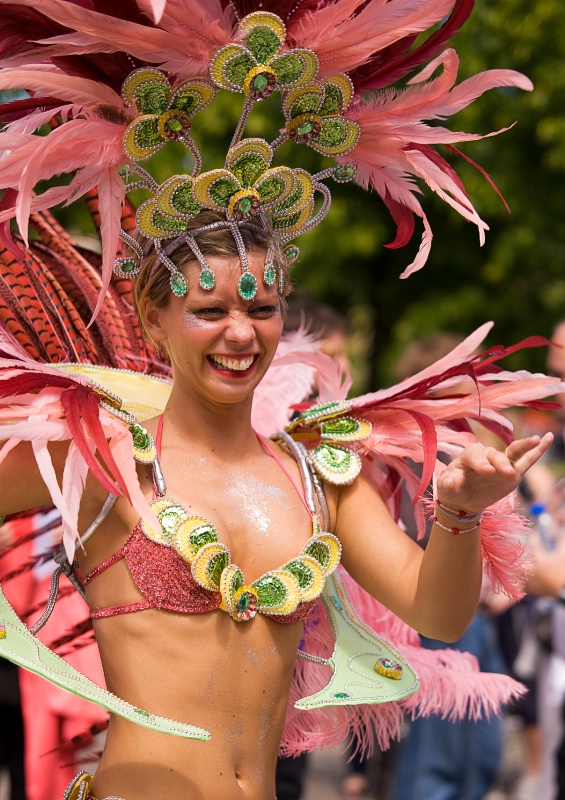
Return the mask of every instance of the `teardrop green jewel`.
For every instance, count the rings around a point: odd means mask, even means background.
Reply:
[[[202,288],[207,291],[212,290],[215,286],[215,274],[210,268],[206,268],[201,271],[199,279],[199,283]]]
[[[188,290],[187,282],[183,275],[179,271],[171,275],[170,283],[171,289],[177,297],[183,297],[187,294]]]
[[[252,273],[248,272],[244,272],[241,276],[238,283],[238,292],[241,298],[245,300],[252,300],[255,296],[258,288],[256,279]]]
[[[271,286],[274,284],[276,277],[276,272],[274,266],[271,264],[265,266],[263,276],[263,280],[266,285]]]

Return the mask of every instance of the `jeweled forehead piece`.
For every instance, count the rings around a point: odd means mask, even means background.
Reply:
[[[284,272],[275,266],[274,253],[278,248],[289,264],[298,257],[298,248],[288,242],[320,222],[328,212],[331,200],[329,189],[322,181],[331,177],[340,183],[354,178],[356,172],[351,167],[337,166],[313,175],[298,167],[273,164],[276,151],[287,140],[313,148],[323,156],[334,157],[347,153],[358,143],[359,126],[343,116],[353,97],[353,85],[345,74],[317,82],[319,64],[314,52],[305,48],[285,49],[286,29],[282,19],[270,12],[253,12],[240,21],[235,41],[218,49],[210,60],[209,79],[197,78],[174,84],[164,71],[154,68],[135,69],[124,81],[121,95],[126,106],[138,113],[124,132],[123,145],[136,180],[127,184],[127,191],[144,187],[152,196],[139,206],[136,218],[139,229],[157,253],[157,261],[169,269],[171,290],[182,298],[188,289],[186,280],[171,258],[176,248],[185,243],[193,252],[201,267],[200,287],[211,292],[217,280],[198,244],[198,234],[220,227],[229,228],[237,245],[242,273],[237,286],[242,299],[254,299],[258,282],[250,271],[240,228],[260,215],[267,216],[273,237],[262,278],[269,287],[278,279],[279,292],[284,291]],[[191,136],[193,119],[221,89],[244,94],[245,102],[223,165],[202,174],[202,156]],[[171,176],[160,185],[141,164],[170,141],[182,142],[194,159],[192,173]],[[281,93],[281,130],[274,142],[243,136],[247,119],[254,105],[276,91]],[[121,237],[132,247],[133,257],[116,259],[115,270],[124,277],[135,277],[144,251],[125,233]],[[190,223],[204,209],[225,214],[225,222],[192,229]],[[322,196],[316,211],[315,194]]]

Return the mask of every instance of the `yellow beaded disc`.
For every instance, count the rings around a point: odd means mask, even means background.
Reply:
[[[170,498],[164,498],[159,498],[151,503],[150,506],[161,523],[161,530],[156,530],[149,525],[143,520],[141,522],[141,528],[144,534],[150,539],[171,548],[173,531],[179,521],[187,516],[186,510],[176,501]]]
[[[220,590],[222,597],[223,604],[227,612],[233,617],[234,615],[234,596],[236,591],[244,585],[244,577],[241,569],[234,564],[229,564],[224,570],[221,577],[220,586]]]
[[[308,555],[301,555],[300,557],[287,565],[283,568],[295,575],[299,581],[301,596],[301,602],[308,602],[317,598],[321,593],[325,584],[325,579],[324,572],[319,562],[314,558]],[[312,574],[309,585],[304,585],[295,573],[295,569],[299,569],[303,564],[306,568],[306,571]]]
[[[195,580],[204,588],[213,591],[218,591],[220,587],[222,573],[229,564],[230,560],[230,551],[226,546],[218,542],[213,542],[203,546],[198,552],[194,558],[191,565],[192,574]]]
[[[190,564],[201,547],[211,541],[217,541],[217,535],[212,525],[204,518],[196,516],[191,516],[179,522],[173,534],[173,545],[175,549],[184,560]],[[197,544],[200,538],[202,544]],[[198,531],[199,528],[203,530]]]
[[[63,800],[85,800],[88,796],[91,785],[93,780],[93,776],[85,772],[81,772],[69,786],[65,792]]]
[[[338,538],[330,533],[325,532],[313,536],[306,545],[301,553],[300,557],[309,556],[318,562],[323,572],[325,578],[334,571],[339,563],[341,555],[341,544]]]

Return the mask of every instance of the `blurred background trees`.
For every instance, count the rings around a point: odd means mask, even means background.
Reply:
[[[563,81],[563,43],[565,39],[565,5],[559,0],[478,0],[475,10],[454,43],[461,59],[459,81],[483,69],[512,68],[526,73],[536,85],[532,95],[511,89],[491,91],[448,122],[449,128],[484,133],[515,125],[499,136],[462,145],[461,150],[486,169],[511,207],[511,215],[481,174],[461,158],[451,158],[479,212],[491,227],[485,246],[480,249],[476,229],[424,187],[422,203],[432,225],[435,236],[429,261],[422,271],[401,282],[399,276],[416,252],[422,230],[417,221],[413,242],[401,250],[389,250],[383,246],[394,239],[394,226],[381,200],[352,186],[332,184],[333,204],[326,222],[299,240],[301,255],[294,269],[296,287],[335,307],[349,319],[356,391],[372,390],[393,381],[396,358],[410,341],[442,329],[466,335],[488,319],[496,323],[489,342],[509,344],[534,333],[549,335],[555,322],[565,317],[565,198],[562,186],[565,175],[565,85]],[[218,165],[215,154],[225,153],[242,98],[227,95],[206,113],[207,144],[210,158],[204,169]],[[279,102],[275,95],[264,103],[264,114],[253,114],[246,133],[274,138],[280,114],[269,114],[269,103]],[[68,227],[79,233],[87,219],[78,205],[57,212]],[[545,353],[528,351],[514,356],[512,367],[543,368]],[[168,178],[176,153],[159,155],[155,168]],[[304,154],[313,172],[320,168],[318,155],[303,147]]]

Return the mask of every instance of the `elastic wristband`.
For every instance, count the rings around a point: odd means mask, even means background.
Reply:
[[[437,518],[437,516],[433,516],[431,521],[443,530],[450,533],[455,536],[462,533],[466,533],[474,531],[480,529],[480,521],[471,528],[467,528],[449,527],[442,524]]]
[[[445,505],[435,496],[434,501],[436,505],[445,515],[462,522],[476,522],[480,520],[483,513],[483,509],[473,514],[469,514],[462,510],[457,510]]]

